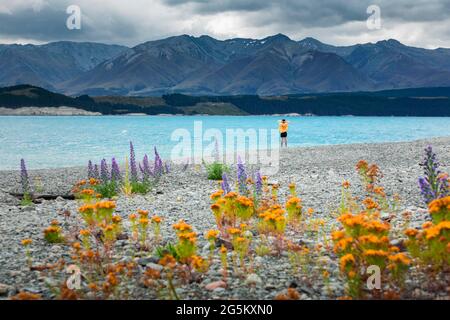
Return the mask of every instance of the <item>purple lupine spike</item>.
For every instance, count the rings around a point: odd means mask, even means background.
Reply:
[[[155,156],[154,165],[154,169],[153,171],[155,176],[158,177],[162,175],[163,173],[163,163],[159,154],[156,147],[154,148]]]
[[[247,189],[247,176],[244,165],[241,160],[240,156],[238,156],[237,171],[237,177],[239,189],[239,192],[243,195],[247,194],[248,190]]]
[[[99,169],[98,165],[96,164],[95,163],[93,170],[93,176],[95,179],[99,179],[100,178]]]
[[[167,162],[164,163],[165,173],[168,174],[170,173],[170,164]]]
[[[135,155],[134,147],[132,142],[130,140],[130,167],[131,181],[133,182],[137,182],[138,180],[138,176],[137,165]]]
[[[425,177],[419,178],[419,185],[421,192],[423,198],[426,204],[430,203],[432,200],[444,197],[449,195],[448,182],[448,175],[442,173],[439,169],[439,163],[437,160],[436,154],[433,151],[431,146],[428,146],[425,150],[425,156],[423,162],[419,164],[424,168]]]
[[[102,159],[100,167],[100,178],[103,184],[104,183],[108,183],[110,179],[110,176],[107,163],[105,159]]]
[[[119,166],[115,158],[112,158],[111,165],[111,180],[117,182],[122,180],[122,178]]]
[[[89,160],[88,165],[88,179],[92,178],[96,178],[94,176],[93,165],[91,160]]]
[[[231,190],[228,180],[228,178],[225,172],[222,175],[222,180],[221,187],[225,194],[226,194],[232,191]]]
[[[421,191],[421,194],[426,204],[430,203],[431,201],[435,199],[435,195],[430,185],[426,179],[422,177],[420,177],[418,181],[419,183],[419,187]]]
[[[145,178],[145,179],[149,179],[152,175],[153,177],[153,173],[150,166],[149,160],[147,155],[145,153],[143,160],[142,170],[141,170]]]
[[[29,177],[24,159],[21,159],[21,181],[22,189],[24,194],[29,194],[30,192],[30,188]]]
[[[263,183],[262,178],[259,170],[258,172],[257,170],[256,174],[255,185],[255,191],[256,195],[260,196],[262,195],[263,187]]]

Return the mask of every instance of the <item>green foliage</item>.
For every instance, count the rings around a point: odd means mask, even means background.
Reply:
[[[107,183],[102,183],[94,187],[94,191],[95,189],[96,193],[101,194],[102,198],[112,198],[118,195],[118,183],[114,182],[116,181],[112,181]]]
[[[147,194],[151,189],[152,184],[148,181],[149,182],[131,182],[131,187],[132,193],[137,194]]]
[[[29,206],[33,204],[32,198],[31,198],[30,194],[26,193],[25,193],[20,203],[22,207],[23,206]]]
[[[208,179],[213,180],[221,180],[224,172],[228,172],[228,168],[226,165],[219,163],[215,162],[207,166]]]
[[[164,256],[169,255],[173,256],[177,261],[179,257],[178,256],[177,250],[173,244],[169,242],[164,246],[160,246],[156,248],[156,254],[159,258],[163,258]]]
[[[222,180],[223,173],[229,171],[229,169],[227,165],[218,162],[214,162],[210,164],[205,164],[205,165],[207,172],[207,176],[209,180]]]

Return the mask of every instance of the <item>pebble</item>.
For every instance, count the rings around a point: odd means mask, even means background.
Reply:
[[[226,283],[224,281],[220,280],[220,281],[211,282],[205,286],[205,289],[209,291],[213,291],[217,289],[218,288],[224,288],[226,287]]]
[[[251,274],[249,275],[248,275],[245,281],[245,284],[248,285],[260,285],[262,282],[261,278],[256,274]]]
[[[161,272],[163,270],[163,266],[159,265],[160,264],[151,263],[147,263],[146,266],[147,268],[155,270]]]
[[[0,296],[4,296],[8,295],[9,292],[13,290],[13,287],[9,285],[0,283]]]

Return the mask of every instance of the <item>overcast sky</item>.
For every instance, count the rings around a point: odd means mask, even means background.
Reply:
[[[0,43],[42,43],[61,40],[90,41],[122,44],[133,46],[143,42],[175,35],[186,34],[197,36],[206,34],[219,39],[224,39],[236,37],[261,38],[278,33],[283,33],[296,41],[306,37],[313,37],[330,44],[341,45],[370,42],[393,38],[409,45],[428,48],[445,47],[450,48],[450,0],[308,0],[282,0],[276,1],[254,0],[85,0],[0,0]],[[81,30],[67,30],[66,21],[69,16],[66,12],[68,5],[78,5],[82,11]],[[371,5],[379,5],[381,12],[381,29],[371,31],[367,26],[367,8]]]

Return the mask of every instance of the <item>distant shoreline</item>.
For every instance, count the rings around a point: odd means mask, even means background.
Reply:
[[[144,96],[140,97],[130,96],[92,96],[85,95],[77,97],[67,96],[49,91],[45,89],[28,85],[19,85],[14,87],[0,88],[0,115],[141,115],[171,116],[176,115],[259,115],[286,116],[402,116],[433,117],[450,116],[450,87],[405,89],[369,92],[326,93],[306,94],[288,94],[280,96],[241,95],[227,96],[196,96],[181,94],[169,94],[158,97]],[[63,108],[62,110],[50,108]]]

